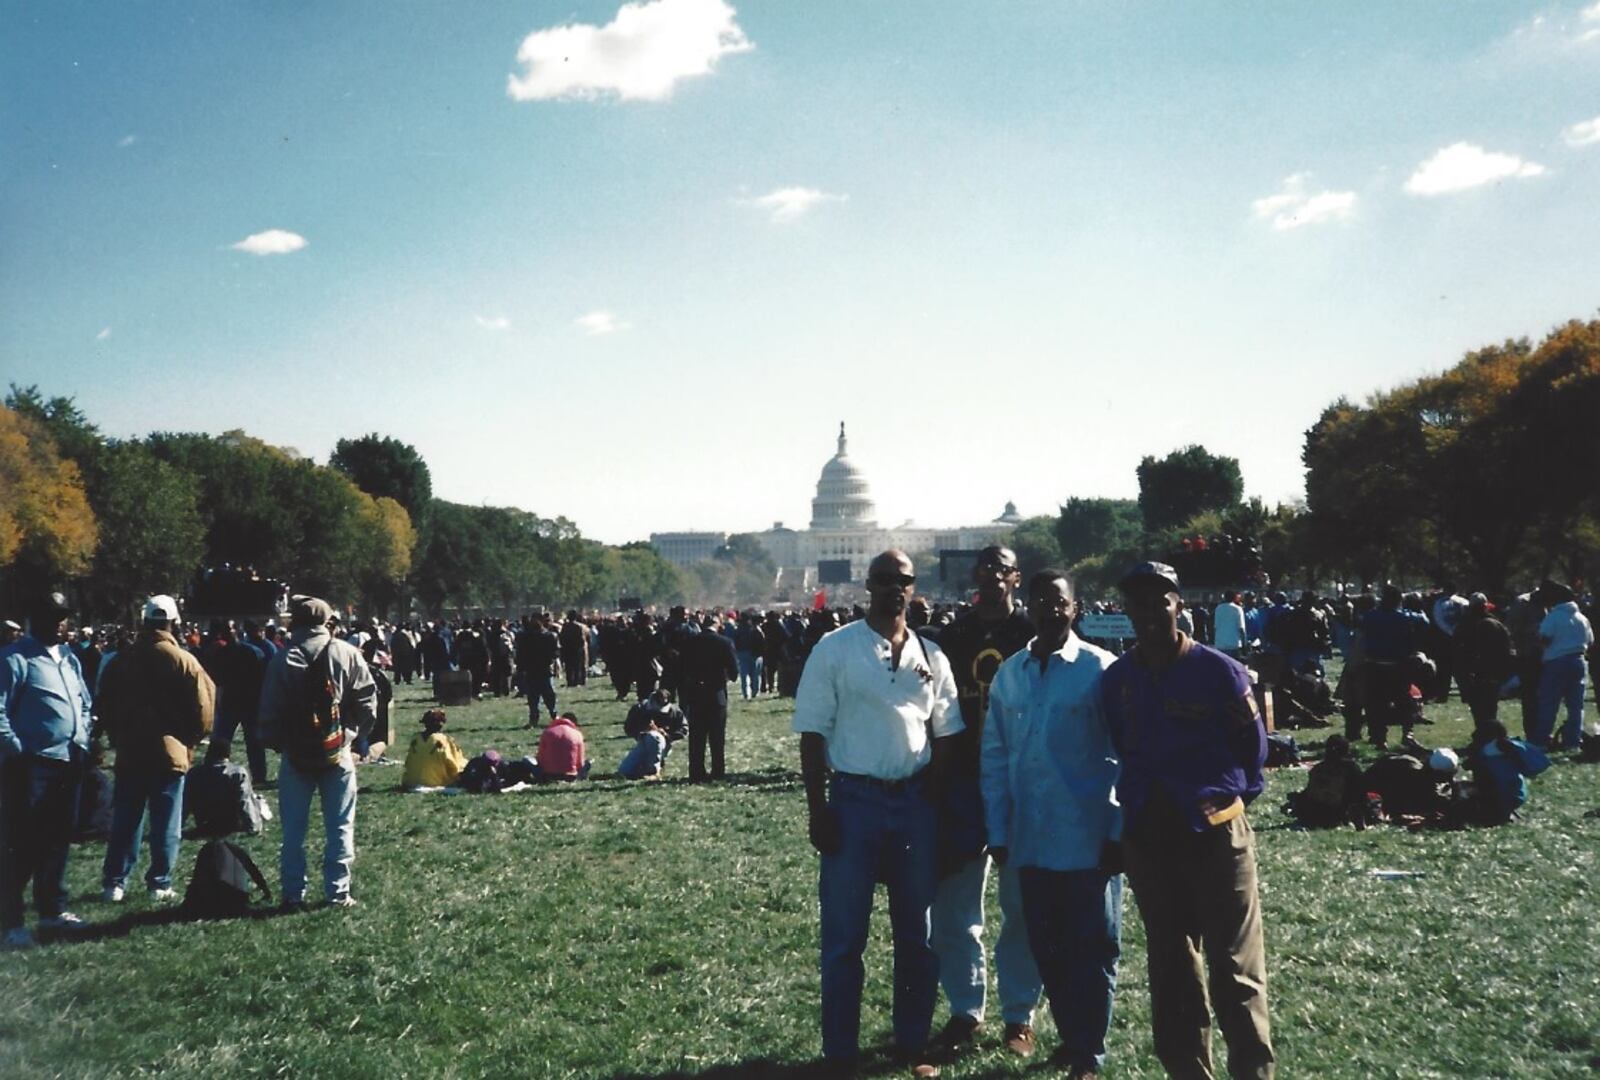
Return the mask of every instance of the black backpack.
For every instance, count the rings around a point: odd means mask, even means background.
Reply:
[[[262,873],[246,851],[229,841],[215,839],[206,843],[198,853],[194,872],[185,894],[183,910],[189,918],[204,919],[237,917],[249,913],[253,897],[252,883],[259,888],[269,903],[273,897]]]

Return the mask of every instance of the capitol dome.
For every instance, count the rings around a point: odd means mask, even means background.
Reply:
[[[876,527],[875,510],[866,478],[848,457],[844,424],[841,422],[836,455],[824,465],[817,483],[817,493],[812,502],[812,518],[810,527],[815,530],[871,529]]]

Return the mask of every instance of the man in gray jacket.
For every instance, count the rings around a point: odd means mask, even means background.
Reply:
[[[355,905],[351,890],[357,781],[350,747],[358,733],[376,721],[376,683],[359,649],[330,635],[327,625],[333,610],[324,600],[299,595],[291,600],[291,631],[286,648],[273,657],[264,676],[258,720],[265,745],[280,752],[279,809],[283,834],[280,860],[281,890],[285,907],[303,907],[306,874],[304,845],[313,794],[320,798],[325,830],[324,883],[326,901],[341,908]],[[327,653],[327,673],[345,732],[335,759],[325,761],[297,760],[287,733],[292,725],[305,723],[312,708],[313,672]]]

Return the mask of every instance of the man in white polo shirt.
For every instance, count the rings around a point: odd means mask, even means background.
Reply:
[[[1215,648],[1235,659],[1241,659],[1245,653],[1248,645],[1245,612],[1239,602],[1240,594],[1234,590],[1226,594],[1224,601],[1216,606],[1213,617],[1213,638]]]
[[[875,884],[881,877],[887,886],[894,955],[893,1027],[896,1051],[921,1077],[939,1074],[925,1057],[937,992],[938,962],[930,944],[930,910],[936,888],[936,816],[927,790],[942,770],[947,738],[963,729],[954,678],[944,653],[907,627],[906,612],[915,581],[912,563],[902,551],[890,550],[876,556],[868,568],[868,616],[822,637],[809,657],[798,688],[792,727],[801,737],[801,761],[808,802],[810,840],[820,854],[822,1056],[843,1073],[854,1069],[858,1058],[864,953]]]

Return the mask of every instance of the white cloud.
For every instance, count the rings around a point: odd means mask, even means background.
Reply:
[[[120,138],[117,143],[118,148],[127,148],[133,146],[138,140],[138,136],[130,133]]]
[[[825,202],[844,202],[849,196],[824,192],[815,188],[801,187],[789,187],[775,190],[762,196],[740,200],[742,204],[768,211],[773,222],[786,222],[798,218],[814,207]]]
[[[512,325],[508,317],[502,316],[490,316],[476,315],[474,318],[477,325],[485,329],[496,331],[505,331]]]
[[[1499,45],[1500,51],[1508,51],[1511,56],[1532,61],[1546,61],[1584,51],[1600,43],[1600,3],[1592,3],[1573,16],[1568,12],[1553,12],[1537,14],[1520,24]]]
[[[1600,115],[1592,119],[1574,124],[1564,130],[1563,136],[1567,146],[1575,148],[1600,143]]]
[[[586,313],[574,320],[574,324],[587,336],[601,336],[628,329],[630,324],[619,320],[615,313],[604,310],[597,310]]]
[[[233,249],[260,256],[292,253],[306,247],[308,242],[304,237],[296,233],[280,229],[272,229],[251,235],[231,246]]]
[[[102,342],[108,340],[112,334],[112,328],[108,326],[100,330],[96,335],[95,340]]]
[[[1420,165],[1403,186],[1408,193],[1421,196],[1433,196],[1457,192],[1509,178],[1531,178],[1545,173],[1544,166],[1510,154],[1486,151],[1481,147],[1463,141],[1441,149]]]
[[[723,55],[748,51],[754,47],[736,23],[736,11],[724,0],[646,0],[622,5],[612,21],[601,28],[590,24],[573,24],[534,31],[522,43],[516,56],[525,73],[508,75],[507,93],[513,100],[522,101],[569,98],[590,99],[610,93],[622,100],[665,100],[681,79],[710,74]]]
[[[1348,219],[1353,213],[1357,197],[1353,191],[1338,192],[1326,190],[1312,194],[1306,190],[1311,173],[1301,172],[1286,177],[1279,192],[1253,201],[1252,208],[1256,219],[1270,220],[1273,230],[1282,231],[1330,221]]]

